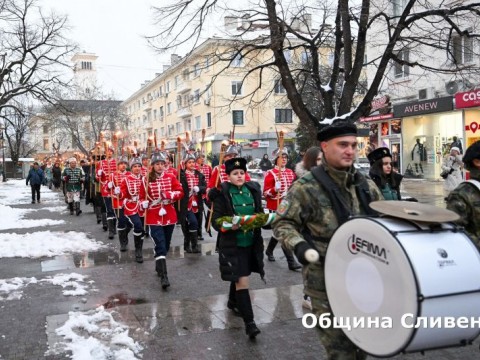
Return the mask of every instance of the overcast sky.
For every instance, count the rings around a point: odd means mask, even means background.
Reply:
[[[159,56],[149,47],[143,36],[153,32],[152,19],[149,0],[38,0],[43,9],[53,9],[58,13],[68,15],[71,30],[69,37],[79,44],[80,50],[97,54],[98,78],[99,82],[107,93],[114,91],[118,99],[123,100],[139,89],[142,82],[153,78],[156,72],[161,72],[163,65],[169,63],[170,55]]]

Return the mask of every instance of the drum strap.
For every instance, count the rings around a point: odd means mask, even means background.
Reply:
[[[466,181],[467,182],[473,185],[480,191],[480,182],[476,180],[471,179]]]
[[[326,189],[331,190],[326,192],[331,202],[334,211],[336,215],[339,226],[346,222],[352,214],[343,195],[338,186],[333,180],[325,171],[323,167],[319,166],[312,169],[311,172],[315,179]],[[361,206],[367,215],[377,215],[377,213],[370,208],[368,204],[371,202],[370,190],[367,182],[365,178],[361,177],[360,183],[356,187],[356,191],[359,202]]]

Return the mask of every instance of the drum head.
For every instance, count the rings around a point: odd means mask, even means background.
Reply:
[[[360,326],[344,332],[356,346],[370,354],[377,356],[391,356],[401,351],[408,343],[414,330],[400,326],[402,316],[408,313],[417,316],[418,310],[416,280],[408,258],[400,244],[387,229],[399,230],[410,225],[394,219],[381,219],[359,218],[346,222],[335,232],[329,244],[325,261],[325,279],[328,298],[333,314],[337,318],[349,319],[351,326],[355,319],[363,319],[365,326]],[[393,322],[392,328],[368,326],[370,320],[379,319],[379,324],[388,317]]]
[[[431,205],[406,201],[376,201],[369,203],[370,207],[380,213],[393,216],[399,218],[418,221],[429,222],[449,222],[458,220],[461,217],[456,213],[449,210],[436,207]]]

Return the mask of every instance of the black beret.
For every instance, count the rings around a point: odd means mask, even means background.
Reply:
[[[236,169],[241,169],[245,171],[246,172],[247,171],[247,167],[246,166],[247,162],[246,159],[242,158],[232,158],[234,159],[230,159],[225,162],[225,171],[228,175],[229,173]]]
[[[337,120],[330,125],[324,126],[317,134],[317,139],[321,142],[330,140],[337,137],[346,136],[357,136],[357,129],[355,125],[351,121],[343,120]]]
[[[371,165],[376,162],[376,161],[385,157],[389,157],[391,158],[392,156],[389,149],[385,147],[381,147],[374,150],[367,155],[367,157]]]
[[[476,159],[480,159],[480,140],[479,140],[469,146],[465,152],[465,153],[463,157],[463,161],[467,170],[470,170],[471,167],[473,167],[473,160]]]

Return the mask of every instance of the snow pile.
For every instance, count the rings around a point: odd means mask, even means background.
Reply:
[[[32,209],[25,209],[13,208],[0,204],[0,217],[2,220],[0,223],[0,230],[12,229],[17,228],[27,228],[44,226],[64,224],[65,222],[64,220],[42,219],[23,219],[26,214],[33,211]]]
[[[29,233],[25,234],[5,233],[0,234],[0,258],[5,257],[27,257],[31,258],[46,257],[52,257],[54,256],[87,251],[95,251],[105,247],[103,244],[87,237],[87,234],[73,231],[69,232],[61,232],[43,231],[41,232]]]
[[[69,274],[58,274],[52,277],[48,277],[40,281],[44,282],[48,282],[54,285],[58,285],[64,288],[63,295],[68,296],[79,296],[88,294],[87,287],[88,289],[88,284],[81,284],[87,276],[76,273]]]
[[[0,279],[0,301],[4,301],[17,300],[21,299],[23,295],[23,291],[20,290],[32,283],[37,283],[37,279],[33,277],[29,278],[24,278],[16,277],[11,279]]]
[[[63,347],[67,351],[72,351],[72,359],[76,360],[93,359],[120,359],[124,360],[137,359],[141,358],[140,352],[144,349],[141,345],[133,340],[128,334],[129,329],[126,325],[116,322],[111,313],[105,310],[103,306],[96,309],[84,313],[80,312],[69,312],[69,318],[64,325],[56,330],[57,335],[62,336],[66,341],[66,343],[60,344],[55,344],[55,348],[47,353],[54,352]]]

